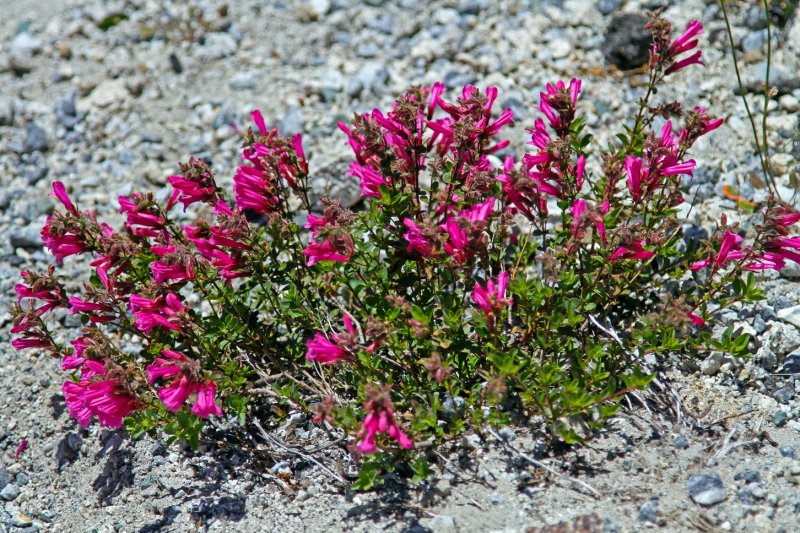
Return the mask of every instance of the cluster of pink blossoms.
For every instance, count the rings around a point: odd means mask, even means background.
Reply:
[[[155,358],[155,364],[148,366],[146,370],[148,381],[152,385],[160,378],[172,378],[168,386],[161,387],[158,391],[159,398],[170,411],[178,411],[190,396],[195,396],[196,400],[191,410],[193,414],[206,418],[211,415],[221,416],[222,412],[215,402],[216,383],[212,380],[200,378],[201,373],[199,364],[180,353],[169,350],[163,350],[162,354],[169,359]]]

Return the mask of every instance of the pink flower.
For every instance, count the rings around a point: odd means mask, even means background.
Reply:
[[[791,213],[793,214],[784,215],[776,218],[775,221],[778,225],[785,227],[791,226],[800,221],[800,213]]]
[[[57,263],[61,264],[66,257],[80,254],[91,250],[82,236],[70,233],[66,233],[54,229],[54,221],[53,217],[48,217],[41,233],[43,244],[55,257]]]
[[[240,210],[248,209],[252,209],[258,213],[265,214],[270,214],[279,201],[273,186],[269,181],[267,174],[257,168],[249,166],[243,165],[238,168],[234,181],[234,191],[236,204]]]
[[[449,239],[443,246],[446,252],[460,264],[465,264],[473,255],[471,247],[482,236],[485,223],[494,210],[495,199],[491,197],[484,202],[474,205],[467,210],[463,210],[456,216],[452,216],[440,228],[449,235]]]
[[[151,300],[135,294],[130,295],[129,303],[132,313],[135,318],[134,326],[140,330],[147,334],[156,326],[161,326],[176,331],[183,331],[182,319],[181,317],[184,313],[184,309],[179,299],[175,293],[170,293],[165,297],[158,297]]]
[[[255,110],[251,112],[251,118],[256,124],[262,136],[267,136],[268,134],[264,119],[260,111],[259,110]]]
[[[692,49],[696,47],[698,43],[696,39],[689,41],[696,36],[703,33],[703,25],[698,21],[691,21],[688,25],[686,30],[683,35],[674,41],[671,45],[669,51],[671,55],[676,56]]]
[[[123,418],[131,412],[140,408],[140,403],[124,386],[118,377],[100,381],[97,376],[107,374],[104,368],[100,372],[89,377],[85,376],[78,384],[71,381],[65,382],[62,388],[66,402],[71,414],[82,427],[88,427],[92,416],[97,416],[99,421],[104,427],[117,428],[121,427]]]
[[[345,255],[346,251],[346,246],[334,243],[329,239],[321,243],[312,242],[303,250],[303,254],[309,257],[307,266],[312,266],[320,261],[340,261],[349,262],[349,255]]]
[[[582,189],[584,171],[585,171],[585,156],[581,156],[577,159],[576,166],[576,190],[579,191]]]
[[[581,199],[577,199],[574,203],[572,208],[573,224],[572,232],[573,236],[577,236],[578,232],[580,229],[580,221],[581,215],[585,212],[586,208],[586,204],[585,200]]]
[[[643,246],[647,243],[643,240],[637,240],[623,245],[609,257],[609,262],[613,262],[619,259],[640,259],[645,260],[655,256],[654,252],[644,250]]]
[[[388,394],[389,386],[374,389],[367,384],[365,408],[368,412],[356,437],[360,442],[357,447],[358,452],[365,454],[371,454],[376,452],[375,438],[377,434],[386,434],[395,439],[402,448],[409,449],[413,446],[413,442],[400,430],[394,421],[393,415],[394,413],[392,404]]]
[[[702,52],[698,50],[697,52],[686,58],[673,64],[665,71],[665,76],[680,70],[692,64],[699,64],[705,66],[705,65],[700,59]]]
[[[43,340],[39,339],[13,339],[11,342],[12,346],[17,350],[21,350],[29,348],[42,347],[48,347],[51,345],[49,343]]]
[[[215,382],[211,380],[203,381],[198,387],[197,394],[197,400],[191,411],[194,414],[203,418],[207,418],[211,415],[222,416],[222,411],[216,403],[215,400],[216,386]]]
[[[131,199],[121,196],[119,197],[120,209],[120,213],[127,213],[127,218],[126,227],[135,235],[149,237],[156,237],[164,227],[165,220],[153,212],[155,207],[140,195],[132,194]]]
[[[217,197],[214,187],[202,187],[200,183],[188,180],[180,176],[171,176],[167,179],[174,188],[171,203],[173,204],[178,201],[184,204],[184,213],[189,205],[199,202],[208,203],[212,203]]]
[[[250,267],[244,260],[243,256],[239,253],[227,254],[221,250],[216,249],[211,252],[213,258],[212,263],[216,268],[220,269],[220,274],[224,280],[229,280],[242,277],[246,277],[250,275]]]
[[[159,284],[174,280],[178,281],[191,280],[195,279],[195,272],[191,261],[189,261],[177,254],[176,246],[153,246],[149,249],[158,256],[162,258],[167,258],[167,261],[158,261],[151,263],[150,267],[155,280]]]
[[[702,318],[688,311],[687,316],[690,318],[694,324],[701,327],[706,325],[706,321]]]
[[[389,185],[387,181],[370,165],[361,165],[357,162],[350,163],[350,171],[346,175],[359,178],[362,191],[362,196],[381,197],[379,190],[381,185]]]
[[[741,259],[746,256],[747,252],[742,250],[738,244],[744,239],[738,235],[731,232],[725,232],[723,236],[722,242],[720,247],[720,251],[709,259],[697,262],[690,266],[690,270],[696,271],[708,266],[713,263],[720,267],[725,261]]]
[[[478,304],[487,316],[498,315],[503,307],[511,305],[513,301],[505,296],[509,278],[508,272],[501,272],[497,277],[497,284],[492,279],[488,280],[485,288],[476,283],[472,295],[473,301]]]
[[[48,196],[56,196],[62,203],[67,209],[72,214],[77,216],[78,212],[67,195],[64,184],[59,181],[53,182],[53,192],[49,193]]]
[[[57,307],[64,307],[63,297],[60,292],[60,288],[56,286],[51,287],[34,292],[33,288],[27,286],[22,284],[16,284],[15,287],[18,297],[18,303],[27,298],[41,300],[45,303],[35,310],[40,315],[41,315]]]
[[[197,399],[191,412],[206,419],[211,413],[221,417],[222,413],[215,401],[216,383],[212,380],[203,380],[200,376],[201,370],[199,364],[180,353],[169,350],[163,350],[162,354],[169,359],[156,358],[154,365],[148,365],[146,370],[148,381],[152,385],[160,378],[173,378],[168,386],[162,387],[158,390],[159,399],[170,411],[178,411],[192,394],[197,393]]]
[[[629,190],[634,200],[637,201],[641,199],[642,193],[642,183],[643,177],[646,181],[648,173],[647,169],[642,170],[642,159],[637,157],[626,156],[625,167],[628,178],[627,182]]]
[[[333,334],[332,337],[336,344],[330,341],[321,333],[317,332],[314,339],[306,341],[308,349],[306,356],[309,361],[314,361],[325,364],[332,365],[339,361],[348,361],[352,359],[352,355],[349,348],[355,345],[355,338],[356,332],[349,316],[345,314],[343,320],[347,329],[347,333]]]
[[[419,226],[410,218],[405,218],[404,223],[409,231],[404,234],[404,238],[409,242],[407,249],[408,253],[413,250],[425,255],[432,257],[436,255],[435,243],[425,237]]]
[[[20,443],[16,451],[15,456],[15,460],[18,460],[20,455],[26,448],[28,444],[27,440],[23,439]]]

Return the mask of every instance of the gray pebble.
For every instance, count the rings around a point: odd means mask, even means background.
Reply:
[[[614,12],[618,10],[623,4],[624,0],[598,0],[596,6],[599,12],[605,15],[609,15]]]
[[[788,404],[795,396],[795,392],[793,388],[787,386],[780,389],[774,392],[773,396],[779,403],[784,404]]]
[[[798,459],[795,450],[794,446],[790,446],[786,445],[788,446],[783,446],[779,447],[779,451],[782,457],[787,457],[793,459]]]
[[[296,107],[291,107],[286,112],[278,127],[279,131],[283,136],[288,137],[303,132],[304,128],[303,116],[300,108]]]
[[[43,129],[33,122],[29,122],[26,126],[26,137],[24,149],[26,153],[31,153],[36,151],[43,152],[48,151],[48,144],[46,135]]]
[[[28,485],[30,481],[29,477],[23,472],[19,472],[16,477],[16,481],[17,485],[24,486]]]
[[[639,520],[642,522],[647,522],[656,523],[657,519],[656,513],[658,512],[658,500],[651,500],[643,504],[639,512]]]
[[[679,435],[674,438],[673,445],[674,447],[680,449],[684,449],[689,447],[690,443],[687,437],[683,435]]]
[[[14,115],[14,110],[13,101],[9,98],[0,97],[0,126],[9,126],[13,125]]]
[[[688,488],[690,497],[699,505],[708,506],[724,501],[727,497],[727,492],[719,475],[714,472],[707,472],[693,475],[688,479]]]
[[[257,82],[255,76],[252,72],[241,72],[243,73],[238,73],[231,77],[229,81],[229,85],[232,89],[239,90],[244,89],[248,89],[256,87]]]
[[[43,246],[40,233],[41,229],[32,225],[30,225],[23,227],[16,227],[11,229],[8,233],[9,242],[12,247],[15,248],[19,247],[27,249],[37,249]]]
[[[0,490],[2,489],[10,483],[11,483],[12,479],[11,475],[5,470],[4,469],[0,469]]]
[[[12,483],[7,485],[0,491],[0,495],[4,500],[11,501],[15,500],[21,493],[21,489],[17,485]]]

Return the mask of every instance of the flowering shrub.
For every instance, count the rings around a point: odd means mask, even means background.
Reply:
[[[676,207],[684,200],[680,189],[696,165],[687,155],[696,140],[722,124],[699,107],[686,112],[677,101],[651,106],[657,88],[675,72],[700,61],[700,51],[681,57],[695,48],[702,26],[695,21],[673,42],[671,25],[655,14],[649,26],[654,35],[649,82],[636,117],[604,155],[587,164],[591,138],[579,113],[581,80],[548,85],[536,108],[542,114],[529,129],[533,151],[519,159],[494,157],[509,144],[498,135],[514,123],[511,110],[493,114],[498,89],[467,86],[454,100],[445,98],[442,84],[413,88],[397,100],[390,111],[357,115],[351,125],[339,124],[355,154],[349,173],[360,180],[365,208],[353,213],[333,198],[310,202],[309,170],[299,134],[287,139],[267,128],[259,111],[251,113],[256,127],[243,135],[243,164],[235,174],[232,198],[216,184],[212,168],[193,158],[169,179],[175,191],[165,206],[148,193],[119,199],[126,225],[117,231],[72,204],[62,183],[55,182],[53,193],[65,207],[49,218],[41,236],[58,264],[71,255],[90,254],[94,270],[82,293],[68,297],[53,265],[46,273],[24,272],[14,312],[14,347],[47,349],[71,372],[63,388],[70,412],[85,427],[96,417],[104,427],[127,427],[134,436],[159,429],[196,446],[206,418],[233,414],[246,424],[249,406],[264,401],[250,391],[257,385],[271,387],[276,421],[292,410],[314,415],[313,423],[337,426],[349,433],[354,453],[400,457],[420,441],[443,441],[468,428],[503,424],[537,415],[548,421],[554,437],[574,443],[616,411],[625,392],[646,386],[652,377],[638,366],[645,354],[713,349],[744,356],[748,336],[712,340],[707,323],[714,313],[735,303],[762,299],[750,270],[781,269],[787,260],[799,260],[800,238],[789,238],[785,228],[800,219],[772,201],[748,243],[723,218],[708,242],[684,241]],[[45,314],[57,307],[79,315],[85,328],[70,346],[57,343]],[[179,226],[171,212],[200,203],[202,216],[193,225]],[[668,281],[690,280],[701,269],[706,283],[682,283],[680,290],[666,291]],[[133,352],[121,349],[120,336],[142,345]],[[252,212],[268,217],[263,227],[247,221]],[[658,131],[652,126],[659,115],[667,121]]]

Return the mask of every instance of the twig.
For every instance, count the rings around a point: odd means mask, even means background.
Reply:
[[[603,498],[602,494],[583,481],[561,474],[545,465],[545,464],[530,457],[520,451],[508,442],[503,439],[489,427],[488,432],[494,436],[498,441],[521,457],[535,466],[545,470],[555,476],[562,479],[569,481],[582,487],[590,492],[594,496],[599,499]]]
[[[716,460],[720,458],[725,456],[731,449],[730,445],[730,441],[733,437],[739,430],[739,426],[737,424],[726,436],[719,450],[711,457],[707,461],[706,463],[709,467]]]
[[[459,494],[464,498],[471,504],[478,508],[478,509],[482,511],[484,510],[482,506],[475,500],[472,498],[468,496],[463,492],[455,487],[451,487],[451,489]]]
[[[256,418],[252,418],[252,420],[265,439],[273,443],[284,450],[297,455],[308,461],[312,462],[321,468],[336,480],[343,484],[348,484],[345,480],[322,463],[314,458],[286,446],[270,435],[265,431],[260,423]]]

